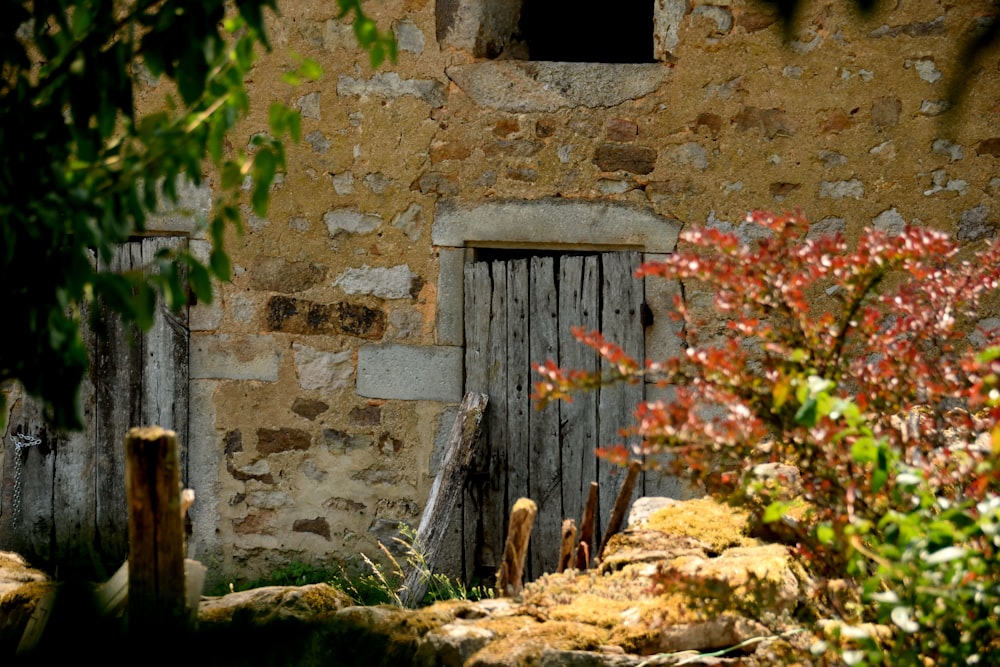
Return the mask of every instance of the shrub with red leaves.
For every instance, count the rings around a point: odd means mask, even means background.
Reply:
[[[1000,450],[1000,367],[997,332],[980,331],[986,343],[977,348],[968,342],[985,299],[996,296],[1000,275],[1000,243],[970,249],[927,227],[908,227],[897,235],[868,228],[853,245],[840,234],[812,238],[804,216],[757,212],[746,217],[753,241],[709,227],[683,232],[679,251],[662,261],[644,264],[637,273],[702,286],[714,291],[715,321],[699,321],[678,296],[675,315],[684,321],[685,354],[641,365],[597,332],[573,331],[579,340],[595,349],[607,363],[597,375],[539,363],[535,397],[542,403],[611,382],[652,380],[672,388],[673,398],[639,404],[634,427],[622,435],[639,437],[635,452],[610,443],[601,454],[620,462],[632,456],[659,457],[671,471],[718,497],[747,499],[758,482],[752,473],[758,464],[776,462],[797,466],[810,518],[793,538],[799,551],[814,558],[817,572],[828,577],[852,577],[871,606],[850,621],[884,620],[898,631],[890,648],[859,640],[842,658],[852,664],[965,664],[1000,657],[996,617],[1000,602],[1000,571],[995,567],[1000,518],[995,452]],[[754,507],[762,523],[779,521],[789,505],[780,500]],[[704,332],[716,329],[721,318],[727,334],[703,340]],[[950,602],[942,602],[941,586],[952,586]]]

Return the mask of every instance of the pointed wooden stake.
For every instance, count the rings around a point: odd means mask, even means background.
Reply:
[[[627,474],[616,500],[609,519],[608,525],[603,536],[600,548],[597,553],[597,559],[602,558],[604,550],[610,538],[620,530],[631,501],[635,483],[641,470],[641,463],[633,460],[629,465]]]
[[[507,538],[502,562],[497,575],[496,593],[497,597],[514,597],[520,593],[523,583],[523,572],[531,530],[537,513],[537,506],[535,502],[527,498],[520,498],[515,503],[510,516],[509,530]]]
[[[580,531],[580,540],[576,556],[576,569],[582,571],[590,568],[590,555],[592,551],[594,527],[598,496],[598,482],[592,482],[590,488],[582,519]]]
[[[557,572],[562,572],[570,566],[573,560],[576,535],[576,525],[574,519],[567,519],[563,521],[561,533],[562,534],[560,554],[558,565]]]

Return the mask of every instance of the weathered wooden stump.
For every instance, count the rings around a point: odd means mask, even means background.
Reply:
[[[179,456],[175,432],[156,427],[138,427],[128,430],[125,442],[126,458],[125,465],[129,526],[128,594],[128,631],[138,636],[159,635],[186,628],[184,561],[184,533],[181,506]]]

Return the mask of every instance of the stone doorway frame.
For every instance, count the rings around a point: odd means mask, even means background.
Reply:
[[[644,261],[660,260],[674,251],[682,222],[659,215],[648,209],[615,202],[549,198],[537,200],[508,200],[476,205],[463,205],[450,200],[438,201],[432,231],[432,244],[438,252],[439,262],[438,298],[435,327],[437,345],[464,347],[464,267],[471,249],[478,247],[550,250],[597,251],[633,249],[642,252]],[[657,359],[680,352],[675,323],[664,317],[658,317],[646,330],[646,357]],[[660,279],[645,282],[646,300],[653,312],[663,313],[671,308],[677,288]]]

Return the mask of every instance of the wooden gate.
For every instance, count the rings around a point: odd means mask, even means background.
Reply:
[[[80,390],[85,429],[71,433],[54,431],[44,423],[39,403],[22,395],[12,395],[11,411],[3,443],[3,469],[0,478],[0,549],[18,552],[37,565],[52,570],[58,568],[60,576],[85,576],[99,581],[119,567],[128,554],[127,515],[124,487],[124,437],[130,426],[157,425],[177,431],[179,443],[187,442],[188,408],[188,319],[186,310],[175,314],[160,305],[153,328],[142,336],[132,327],[124,327],[118,317],[105,310],[106,336],[98,336],[88,327],[83,331],[91,361],[89,379]],[[182,237],[151,237],[122,245],[109,268],[117,272],[148,267],[158,250],[187,242]]]
[[[554,254],[468,263],[465,272],[466,391],[480,391],[489,394],[484,444],[475,463],[464,503],[463,534],[465,575],[489,576],[500,562],[510,508],[519,497],[529,497],[539,505],[525,573],[528,579],[557,569],[562,519],[574,518],[579,526],[591,481],[600,483],[595,540],[599,544],[612,505],[624,478],[624,470],[595,457],[596,447],[623,442],[618,430],[630,423],[633,411],[643,396],[643,386],[621,384],[574,396],[573,403],[554,403],[539,412],[529,399],[538,376],[529,365],[550,359],[565,367],[596,371],[600,357],[572,337],[571,327],[582,326],[589,331],[597,329],[641,362],[644,356],[644,334],[641,316],[644,283],[633,275],[641,260],[635,251],[583,255]],[[644,480],[639,480],[635,494],[642,494]]]

